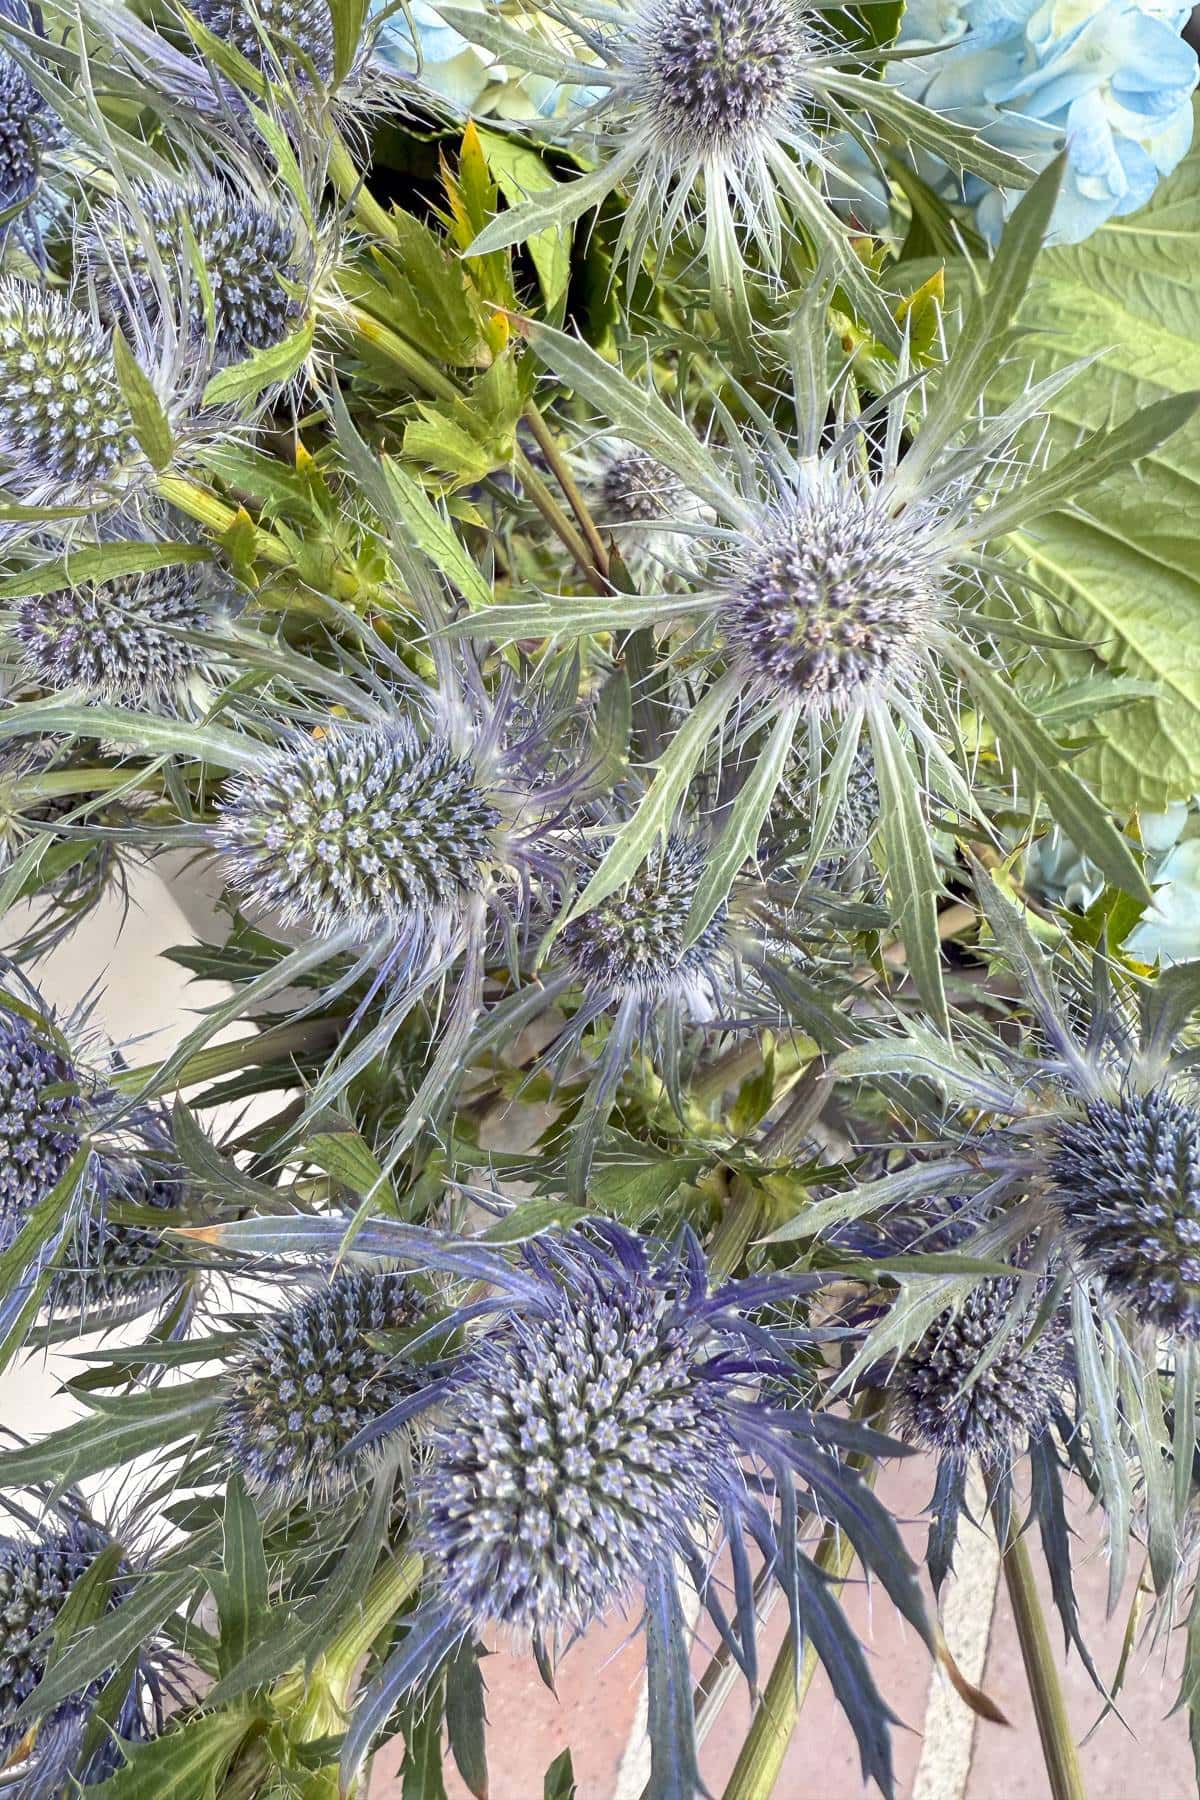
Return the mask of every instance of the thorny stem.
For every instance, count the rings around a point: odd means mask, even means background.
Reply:
[[[588,546],[595,569],[606,582],[609,575],[608,555],[589,509],[567,462],[536,404],[530,401],[524,415],[535,439],[576,517]]]
[[[1057,1666],[1023,1534],[1015,1518],[1010,1518],[1003,1558],[1004,1573],[1040,1737],[1052,1800],[1087,1800]]]
[[[514,460],[514,468],[528,497],[568,550],[593,589],[599,593],[610,593],[609,585],[595,565],[588,546],[557,502],[526,454],[518,448]]]

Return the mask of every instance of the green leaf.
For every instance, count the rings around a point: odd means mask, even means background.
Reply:
[[[563,1750],[546,1770],[543,1786],[543,1800],[576,1800],[578,1791],[573,1769],[572,1755],[569,1748]]]
[[[174,439],[171,428],[151,381],[137,362],[118,325],[113,331],[112,352],[119,385],[131,415],[134,434],[142,451],[155,469],[161,471],[168,467],[174,450]]]
[[[765,748],[755,761],[752,772],[737,796],[721,835],[710,853],[704,873],[695,894],[686,925],[685,946],[694,944],[726,898],[741,867],[755,855],[762,826],[777,790],[790,753],[799,715],[795,708],[782,710]]]
[[[167,1389],[103,1400],[92,1397],[93,1412],[76,1423],[51,1433],[30,1446],[0,1451],[0,1483],[14,1487],[49,1481],[61,1488],[145,1454],[152,1454],[186,1437],[201,1437],[216,1418],[224,1396],[224,1381],[214,1376]]]
[[[328,0],[332,22],[334,58],[333,69],[333,86],[339,85],[354,66],[368,10],[368,0]]]
[[[91,1143],[83,1143],[49,1193],[42,1197],[23,1217],[18,1232],[0,1255],[0,1296],[4,1301],[0,1339],[0,1369],[4,1369],[20,1348],[54,1274],[55,1260],[52,1250],[75,1201],[92,1153]]]
[[[204,406],[241,405],[255,399],[265,388],[288,381],[304,363],[311,351],[313,339],[313,321],[308,317],[297,330],[280,342],[255,351],[250,357],[217,372],[207,384],[203,398]]]
[[[0,601],[50,594],[92,582],[110,581],[120,577],[182,565],[209,561],[210,553],[205,546],[167,541],[151,542],[122,540],[74,549],[60,558],[23,569],[0,580]]]
[[[223,1675],[238,1665],[249,1653],[261,1636],[268,1607],[268,1572],[261,1525],[240,1473],[234,1472],[226,1490],[224,1512],[224,1539],[222,1568],[210,1577],[220,1625],[219,1669]]]
[[[304,1141],[305,1159],[313,1162],[340,1185],[359,1197],[372,1196],[394,1209],[398,1204],[394,1188],[374,1154],[352,1124],[333,1115],[325,1115],[326,1119],[333,1119],[337,1129],[324,1129],[306,1137]]]
[[[448,1661],[446,1678],[446,1722],[451,1752],[465,1784],[476,1800],[488,1800],[489,1789],[485,1737],[485,1691],[479,1655],[474,1645],[467,1643]]]
[[[1097,1473],[1106,1519],[1106,1533],[1109,1552],[1108,1610],[1111,1614],[1119,1600],[1128,1560],[1132,1507],[1130,1463],[1121,1436],[1119,1403],[1110,1372],[1111,1360],[1104,1339],[1105,1328],[1098,1320],[1086,1284],[1076,1280],[1071,1291],[1073,1330],[1072,1340],[1080,1391],[1081,1414],[1088,1420],[1090,1450]]]
[[[233,1710],[201,1715],[146,1745],[133,1745],[126,1750],[127,1764],[118,1773],[90,1790],[93,1800],[161,1800],[168,1794],[176,1800],[211,1800],[238,1747],[254,1728],[265,1722],[257,1714]]]
[[[1030,186],[1030,167],[1018,158],[987,143],[977,132],[954,123],[944,111],[933,111],[896,88],[869,77],[859,76],[840,68],[835,72],[821,72],[820,81],[832,95],[845,99],[853,112],[865,114],[878,129],[881,136],[907,151],[920,147],[958,168],[977,174],[992,185],[1022,188]]]
[[[949,1025],[942,969],[936,900],[940,889],[928,825],[921,810],[918,773],[888,711],[873,708],[869,721],[880,800],[880,837],[887,863],[887,889],[905,949],[910,974],[936,1026],[948,1036]]]
[[[719,731],[742,686],[741,673],[729,672],[710,688],[679,729],[657,765],[653,783],[630,819],[620,828],[593,875],[569,911],[558,923],[558,930],[593,907],[630,880],[640,868],[657,840],[666,838],[677,809],[712,737]]]
[[[1158,694],[1076,729],[1082,750],[1073,765],[1112,810],[1155,809],[1200,791],[1200,563],[1196,553],[1196,521],[1200,514],[1200,420],[1194,418],[1140,460],[1135,477],[1118,471],[1078,494],[1072,505],[1043,517],[1018,545],[1031,575],[1058,599],[1049,621],[1060,631],[1066,619],[1079,649],[1031,659],[1021,679],[1031,687],[1045,684],[1047,665],[1065,679],[1105,668],[1157,683]],[[1200,289],[1194,275],[1200,256],[1200,132],[1190,154],[1137,214],[1112,221],[1079,245],[1052,247],[1041,255],[1018,321],[1026,330],[1021,357],[999,373],[994,385],[1003,397],[1016,397],[1030,378],[1039,379],[1083,357],[1097,358],[1051,401],[1048,436],[1051,453],[1070,455],[1081,436],[1133,415],[1167,396],[1200,388]]]
[[[997,733],[1004,756],[1019,772],[1030,796],[1043,794],[1055,823],[1124,892],[1149,900],[1151,894],[1132,851],[1103,805],[1072,771],[1063,766],[1063,753],[1013,691],[1010,680],[999,675],[961,640],[944,645],[944,655],[957,665],[973,695]]]
[[[403,523],[416,545],[471,607],[492,609],[493,595],[491,584],[468,554],[448,517],[433,504],[421,484],[391,457],[382,459],[384,477],[396,515]]]
[[[0,741],[34,732],[59,732],[91,738],[106,737],[154,755],[187,755],[221,768],[243,771],[257,767],[261,754],[250,739],[238,737],[215,726],[192,725],[182,720],[166,719],[110,707],[69,704],[54,698],[47,701],[11,706],[0,717]]]
[[[534,150],[512,137],[503,137],[481,130],[479,137],[491,173],[509,205],[555,187],[554,179]],[[570,278],[570,233],[560,227],[536,233],[529,239],[527,247],[537,273],[546,309],[553,313],[565,294]]]

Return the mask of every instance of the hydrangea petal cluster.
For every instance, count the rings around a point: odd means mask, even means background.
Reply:
[[[662,1292],[618,1281],[598,1281],[580,1292],[561,1291],[543,1313],[513,1320],[471,1352],[431,1446],[431,1472],[424,1488],[420,1538],[456,1611],[475,1627],[500,1624],[554,1646],[626,1600],[652,1567],[681,1553],[736,1474],[738,1449],[719,1408],[717,1391],[705,1383],[691,1329]]]
[[[64,1054],[16,1012],[0,1011],[0,1245],[11,1239],[31,1209],[50,1193],[66,1171],[82,1143],[85,1105],[81,1097],[81,1077]]]
[[[25,670],[35,683],[53,691],[78,691],[89,699],[140,710],[176,712],[187,683],[204,665],[204,651],[178,633],[205,630],[213,622],[202,575],[192,566],[179,566],[26,598],[19,606],[14,627]]]
[[[1160,179],[1178,165],[1192,141],[1192,94],[1197,84],[1197,56],[1180,34],[1190,14],[1189,6],[1163,6],[1154,0],[944,0],[917,0],[905,10],[899,38],[901,48],[943,47],[934,54],[889,64],[888,80],[945,117],[977,127],[989,142],[1042,167],[1065,143],[1069,165],[1054,217],[1054,236],[1063,243],[1081,242],[1109,219],[1134,212],[1148,201]],[[1007,190],[999,192],[970,176],[962,188],[957,175],[928,155],[920,155],[917,167],[932,187],[947,198],[966,197],[984,233],[994,240],[1017,195]]]
[[[460,914],[467,896],[481,891],[502,815],[483,786],[471,757],[456,754],[444,738],[422,741],[406,724],[373,727],[331,726],[316,737],[295,736],[265,757],[263,767],[238,782],[224,800],[216,843],[227,855],[229,877],[241,891],[290,922],[303,923],[325,935],[352,924],[366,937],[386,929],[425,937]]]
[[[278,1504],[329,1502],[347,1490],[362,1472],[364,1459],[347,1453],[356,1434],[422,1388],[426,1378],[419,1369],[370,1343],[371,1333],[407,1330],[421,1321],[425,1305],[407,1277],[391,1273],[341,1271],[324,1287],[306,1295],[298,1304],[273,1316],[231,1372],[230,1390],[224,1411],[224,1435],[233,1462],[251,1490]]]
[[[1082,1260],[1100,1275],[1108,1291],[1153,1325],[1189,1338],[1200,1338],[1200,1110],[1179,1095],[1162,1088],[1089,1101],[1082,1114],[1056,1126],[1046,1162],[1051,1194]]]
[[[630,994],[652,1006],[674,997],[699,1016],[708,1016],[720,989],[726,954],[726,914],[723,906],[692,944],[686,945],[686,929],[695,896],[707,866],[703,846],[673,833],[659,853],[651,858],[628,883],[562,929],[560,947],[589,996],[614,1004]]]
[[[131,417],[117,381],[109,333],[59,294],[12,276],[0,276],[0,480],[19,500],[35,503],[68,498],[116,478],[123,464],[136,454]]]
[[[248,0],[198,0],[193,12],[203,25],[216,36],[231,44],[247,61],[269,75],[280,64],[288,74],[303,81],[312,69],[320,82],[327,85],[332,78],[334,66],[332,20],[326,0]]]
[[[302,309],[283,281],[300,284],[303,272],[297,253],[295,225],[276,209],[254,198],[240,198],[220,179],[206,187],[179,189],[156,183],[138,190],[136,217],[123,208],[112,211],[101,223],[91,259],[112,258],[117,279],[107,285],[108,305],[117,314],[138,306],[153,320],[161,307],[156,265],[186,290],[185,311],[189,332],[197,344],[205,342],[209,329],[203,292],[191,262],[198,254],[211,299],[213,361],[217,366],[237,362],[283,341],[296,326]]]
[[[909,1442],[963,1462],[975,1454],[990,1463],[1002,1462],[1030,1436],[1036,1436],[1049,1422],[1065,1380],[1065,1331],[1059,1319],[1051,1319],[1032,1341],[1027,1341],[1030,1319],[1021,1320],[1005,1337],[998,1352],[982,1367],[983,1359],[1009,1321],[1017,1284],[1008,1278],[982,1282],[959,1306],[946,1310],[901,1361],[890,1384],[899,1434]]]

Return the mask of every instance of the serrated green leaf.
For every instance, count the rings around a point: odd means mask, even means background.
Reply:
[[[14,1487],[49,1481],[61,1488],[189,1437],[200,1436],[216,1417],[223,1399],[224,1383],[219,1376],[189,1382],[183,1386],[92,1402],[96,1410],[76,1423],[51,1433],[33,1445],[0,1451],[0,1482]]]
[[[161,1800],[168,1794],[175,1800],[211,1800],[237,1748],[251,1732],[267,1721],[258,1714],[233,1710],[203,1714],[147,1744],[127,1747],[127,1766],[91,1790],[95,1800]]]
[[[685,935],[685,946],[694,944],[727,897],[739,870],[756,852],[761,831],[790,754],[799,714],[795,708],[784,708],[775,724],[767,744],[754,763],[752,772],[737,795],[725,825],[709,856],[689,913]]]
[[[467,553],[449,518],[434,505],[421,485],[393,458],[383,458],[382,463],[383,474],[396,515],[404,524],[416,545],[471,607],[492,609],[493,593],[490,583]]]
[[[160,472],[169,466],[174,450],[174,435],[152,383],[138,363],[119,326],[113,329],[112,352],[119,386],[131,416],[133,432],[142,451],[155,469]]]
[[[536,152],[513,137],[503,137],[481,130],[479,137],[491,173],[509,205],[555,187],[554,179]],[[553,228],[530,237],[527,247],[537,273],[546,310],[553,313],[565,294],[570,278],[570,235],[563,228]]]
[[[60,558],[21,570],[0,580],[0,601],[55,593],[87,583],[113,580],[119,577],[210,560],[210,553],[204,546],[166,541],[144,542],[123,540],[73,549]]]
[[[313,1162],[342,1186],[361,1198],[370,1194],[385,1205],[395,1208],[398,1203],[393,1185],[385,1175],[379,1162],[362,1137],[349,1121],[338,1120],[336,1130],[322,1130],[306,1136],[304,1142],[305,1159]]]
[[[208,381],[202,401],[205,406],[242,405],[255,399],[265,388],[288,381],[305,362],[311,352],[313,340],[313,321],[308,317],[298,329],[280,342],[255,351],[251,356],[219,371]]]
[[[219,1670],[226,1675],[247,1656],[261,1636],[268,1608],[268,1571],[261,1524],[240,1473],[235,1471],[225,1491],[222,1568],[211,1575],[211,1586],[216,1601],[220,1627]]]

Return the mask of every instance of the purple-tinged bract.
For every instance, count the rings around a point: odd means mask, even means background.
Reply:
[[[421,1541],[436,1561],[447,1599],[474,1626],[502,1625],[554,1645],[626,1601],[652,1567],[683,1553],[736,1479],[739,1448],[686,1315],[652,1284],[597,1279],[576,1293],[562,1288],[542,1313],[515,1319],[472,1351],[432,1446],[432,1469],[424,1490]]]
[[[407,1277],[392,1273],[341,1271],[329,1283],[271,1318],[232,1370],[223,1428],[231,1459],[252,1491],[281,1506],[301,1500],[326,1504],[350,1488],[374,1459],[368,1454],[347,1453],[355,1436],[427,1384],[421,1367],[370,1343],[370,1334],[411,1330],[420,1323],[426,1307]]]
[[[1165,1088],[1088,1101],[1081,1115],[1055,1126],[1047,1164],[1052,1197],[1082,1261],[1100,1276],[1108,1292],[1153,1326],[1191,1338],[1200,1338],[1200,1109]]]

